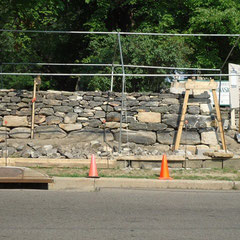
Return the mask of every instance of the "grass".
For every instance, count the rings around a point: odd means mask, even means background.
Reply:
[[[240,171],[233,169],[228,169],[226,168],[222,169],[218,169],[170,169],[170,176],[174,179],[200,180],[217,180],[236,181],[240,181]],[[113,169],[98,169],[98,173],[99,177],[114,178],[119,178],[154,179],[158,179],[160,174],[160,170],[135,169],[122,169],[117,168]],[[43,173],[50,175],[48,176],[67,177],[88,177],[89,167],[77,168],[53,168],[55,167],[49,168],[37,167],[36,170]]]

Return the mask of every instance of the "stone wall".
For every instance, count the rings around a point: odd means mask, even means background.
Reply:
[[[37,93],[35,117],[35,126],[34,133],[35,139],[67,139],[75,137],[78,142],[106,141],[112,148],[115,152],[120,133],[121,93],[97,92],[69,92],[47,91],[40,91]],[[156,154],[170,150],[176,136],[184,96],[180,94],[161,93],[129,93],[126,97],[126,113],[123,117],[122,143],[129,142],[128,146],[123,145],[123,149],[128,150],[134,146],[133,154],[138,154],[136,145],[155,147]],[[181,139],[181,145],[187,145],[190,151],[195,152],[203,148],[219,148],[218,143],[214,129],[214,115],[210,116],[212,111],[210,104],[209,96],[206,92],[202,94],[193,93],[190,97],[186,117],[187,123]],[[1,125],[0,132],[2,142],[4,140],[7,128],[7,136],[12,139],[30,139],[32,96],[32,92],[26,91],[2,90],[0,93],[0,115]],[[226,120],[228,117],[228,112],[222,114]]]

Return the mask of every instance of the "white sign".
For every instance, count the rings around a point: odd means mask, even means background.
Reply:
[[[230,104],[230,95],[229,82],[227,81],[221,81],[221,85],[220,98],[220,106],[229,106]],[[219,92],[220,82],[218,82],[217,95],[218,101],[219,99]],[[213,106],[214,104],[213,97],[211,93],[210,99]]]
[[[229,76],[230,90],[230,107],[233,108],[239,108],[239,80],[240,80],[239,76]],[[229,69],[229,74],[240,74],[240,65],[234,64],[229,63],[228,65]]]

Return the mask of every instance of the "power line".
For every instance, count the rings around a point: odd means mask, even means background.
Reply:
[[[29,62],[23,63],[24,62],[18,63],[8,63],[4,62],[0,64],[3,65],[27,65],[46,66],[88,66],[107,67],[122,67],[122,65],[120,64],[97,64],[73,63],[27,63]],[[220,69],[199,68],[188,68],[174,67],[156,66],[137,65],[123,65],[124,67],[129,68],[142,68],[153,69],[157,69],[182,70],[186,70],[203,71],[220,71]]]
[[[240,76],[240,74],[176,74],[178,75],[174,74],[128,74],[116,73],[112,74],[108,73],[107,74],[103,73],[14,73],[0,72],[0,75],[13,76],[38,76],[36,75],[45,76],[108,76],[106,77],[115,76],[123,77],[121,76],[132,77],[177,77],[217,77],[224,76],[222,77],[233,76]]]
[[[119,34],[122,35],[141,35],[160,36],[184,36],[188,37],[192,36],[207,37],[239,37],[240,35],[240,34],[211,34],[207,33],[207,34],[202,33],[192,34],[172,33],[150,33],[130,32],[101,32],[95,31],[97,32],[91,31],[57,31],[37,30],[18,30],[4,29],[0,29],[0,32],[9,32],[28,33],[44,33],[63,34],[89,34],[108,35],[115,35]]]

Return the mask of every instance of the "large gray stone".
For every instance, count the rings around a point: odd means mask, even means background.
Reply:
[[[96,119],[92,119],[88,121],[88,126],[93,128],[97,128],[102,125],[102,122],[100,120]]]
[[[163,130],[167,128],[167,125],[163,123],[143,123],[133,122],[129,124],[129,129],[132,130],[139,130],[156,131]]]
[[[204,104],[202,103],[206,104],[209,104],[211,102],[210,99],[195,98],[189,98],[188,102],[191,103],[197,103]],[[181,102],[183,102],[183,99],[181,99]]]
[[[202,132],[201,135],[201,142],[202,144],[213,145],[218,145],[218,142],[216,133],[214,131],[211,131],[207,132]]]
[[[35,124],[40,124],[46,121],[46,116],[44,115],[36,115],[35,118]]]
[[[130,107],[134,106],[138,106],[139,105],[139,101],[133,100],[131,101],[127,101],[126,105]]]
[[[48,116],[50,116],[54,114],[54,110],[51,108],[42,108],[39,113],[40,114]]]
[[[84,109],[83,112],[78,114],[80,117],[93,117],[94,115],[94,113],[95,111],[91,109]]]
[[[12,100],[10,101],[16,103],[21,102],[21,98],[16,96],[13,96],[13,98],[12,96],[10,100]]]
[[[211,118],[209,117],[198,115],[194,115],[186,114],[185,120],[187,121],[186,127],[189,129],[200,129],[204,128],[209,127],[211,122]]]
[[[185,144],[189,145],[189,144],[193,145],[202,143],[201,142],[200,135],[197,131],[183,131],[182,134],[180,142],[181,144]]]
[[[166,124],[171,127],[176,128],[178,127],[180,119],[180,115],[176,114],[165,114],[163,117],[162,122]]]
[[[104,141],[104,135],[105,135],[107,143],[109,141],[113,141],[113,137],[112,133],[108,130],[106,128],[105,133],[103,129],[89,128],[85,128],[83,129],[78,131],[74,131],[70,132],[69,137],[76,137],[78,138],[78,142],[89,142],[94,140],[102,142]]]
[[[176,132],[172,130],[167,130],[163,131],[158,131],[157,134],[157,140],[159,143],[169,145],[173,145],[176,137]]]
[[[59,127],[67,132],[78,130],[82,129],[82,125],[81,123],[71,124],[65,124],[61,123],[63,124],[59,124]]]
[[[24,108],[20,109],[20,110],[16,112],[16,115],[23,116],[29,116],[33,113],[32,112],[30,108]]]
[[[105,112],[103,111],[96,111],[94,117],[97,118],[105,118]]]
[[[5,110],[7,105],[2,103],[0,103],[0,110],[3,111]]]
[[[163,106],[156,107],[152,107],[149,109],[153,112],[165,113],[168,112],[168,106],[167,105],[163,105]]]
[[[12,110],[16,110],[19,109],[18,105],[15,103],[7,103],[6,105],[8,106],[6,107]]]
[[[83,97],[78,95],[72,95],[74,96],[70,96],[69,99],[71,101],[79,101],[83,99]]]
[[[172,131],[164,130],[166,131],[161,131],[157,132],[157,141],[160,143],[164,144],[173,145],[174,144],[176,139],[177,131]],[[201,142],[199,133],[195,131],[183,131],[182,134],[180,142],[182,144],[200,144]]]
[[[149,101],[150,99],[150,97],[148,96],[141,96],[136,99],[139,101]]]
[[[72,107],[76,106],[79,106],[79,102],[77,101],[71,101],[67,103],[66,106],[74,106]]]
[[[105,125],[106,129],[107,128],[115,129],[120,128],[120,123],[118,122],[106,122]],[[122,124],[122,128],[126,128],[128,125],[129,124],[123,123]]]
[[[50,99],[43,99],[43,103],[49,106],[60,106],[61,105],[61,101],[60,100]]]
[[[197,90],[193,90],[193,98],[203,99],[207,99],[210,98],[210,95],[208,91]]]
[[[21,127],[17,127],[17,128],[12,129],[9,134],[11,138],[16,138],[25,139],[30,137],[30,128]]]
[[[172,105],[169,105],[168,108],[168,112],[171,114],[175,113],[174,114],[176,113],[177,114],[181,113],[182,109],[182,105],[176,104]]]
[[[57,126],[54,125],[50,126],[39,126],[35,128],[35,138],[40,139],[47,139],[58,138],[62,138],[66,137],[67,134],[61,129]]]
[[[76,122],[78,115],[77,113],[69,113],[65,115],[64,119],[64,123],[67,124],[71,124],[76,123]]]
[[[163,123],[148,123],[147,126],[147,130],[151,131],[155,131],[164,130],[167,128],[167,125]]]
[[[161,103],[162,104],[179,104],[179,100],[174,98],[164,98]]]
[[[120,106],[121,106],[121,102],[119,101],[113,101],[109,102],[109,105],[113,107]]]
[[[147,123],[144,123],[134,122],[129,124],[129,129],[132,130],[147,130]]]
[[[198,106],[188,106],[188,113],[191,114],[199,114],[200,112],[200,107]]]
[[[48,116],[46,119],[47,124],[49,125],[53,125],[58,124],[62,122],[63,118],[55,116]]]
[[[103,103],[104,102],[100,102],[90,101],[89,104],[90,107],[93,108],[97,106],[101,106]]]
[[[150,145],[154,144],[156,141],[156,133],[149,131],[142,131],[122,130],[122,142],[124,143],[129,142],[138,143],[136,144]],[[119,141],[120,132],[118,131],[117,130],[114,134],[114,139],[117,141]]]
[[[101,105],[101,108],[106,112],[111,112],[115,109],[111,106],[106,104],[107,105]]]
[[[73,108],[69,106],[55,106],[54,109],[55,112],[63,112],[68,113],[69,112],[73,112]]]
[[[75,107],[74,110],[75,113],[82,113],[83,112],[83,108],[79,107]]]
[[[153,107],[158,107],[159,106],[159,102],[157,101],[148,101],[150,102],[146,101],[148,102],[143,101],[139,103],[141,105],[139,106]]]
[[[112,122],[110,121],[115,122],[120,122],[120,113],[113,112],[109,112],[106,116],[106,120]]]

